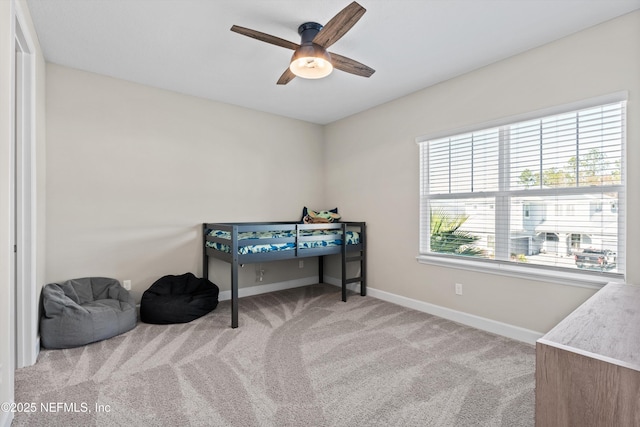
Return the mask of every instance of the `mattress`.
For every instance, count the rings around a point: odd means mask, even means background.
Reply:
[[[247,254],[291,250],[297,249],[294,241],[283,242],[283,243],[255,244],[239,246],[238,253],[243,255]],[[296,238],[296,230],[283,230],[281,231],[255,232],[242,232],[238,233],[238,241],[250,239],[261,239]],[[338,246],[342,245],[342,238],[335,239],[301,241],[297,243],[299,249],[307,249],[331,246]],[[342,234],[342,230],[322,230],[315,229],[311,230],[299,230],[300,236],[317,236]],[[222,243],[206,241],[206,247],[221,251],[229,254],[231,250],[230,245]],[[354,231],[346,231],[346,245],[358,244],[360,239],[359,233]],[[227,231],[217,230],[210,230],[207,235],[225,239],[231,240],[231,233]]]

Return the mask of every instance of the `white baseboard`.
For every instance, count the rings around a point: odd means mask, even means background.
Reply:
[[[463,312],[425,302],[405,297],[368,287],[366,295],[412,309],[430,314],[478,329],[530,344],[535,345],[535,342],[545,334],[538,332],[486,318]],[[337,286],[341,286],[341,280],[331,277],[324,276],[325,283]],[[360,289],[360,284],[349,284],[348,288],[359,293]]]
[[[41,347],[41,338],[39,333],[38,332],[36,339],[34,351],[34,356],[32,362],[31,360],[31,365],[35,364],[39,355]]]
[[[340,287],[342,286],[342,282],[341,279],[340,279],[325,275],[323,279],[324,279],[324,283],[330,284],[335,286]],[[347,284],[347,289],[359,293],[361,288],[359,282],[355,283],[353,283]],[[371,288],[367,288],[368,291]]]
[[[238,297],[244,297],[262,294],[276,291],[317,284],[319,280],[318,275],[309,277],[287,281],[255,286],[238,288]],[[231,300],[231,290],[226,291],[221,291],[218,296],[219,301]]]

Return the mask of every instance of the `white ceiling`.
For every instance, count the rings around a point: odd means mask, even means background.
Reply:
[[[357,0],[367,11],[360,21],[329,50],[361,62],[377,70],[369,79],[337,71],[322,80],[295,79],[286,86],[277,86],[276,82],[289,63],[292,51],[231,32],[230,27],[236,24],[300,43],[297,28],[302,22],[313,21],[324,24],[348,4],[349,0],[27,0],[46,60],[58,64],[196,96],[321,124],[326,124],[543,44],[640,8],[640,0]]]

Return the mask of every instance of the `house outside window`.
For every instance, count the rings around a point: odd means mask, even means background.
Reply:
[[[550,271],[552,275],[568,271],[577,271],[589,275],[620,277],[624,274],[624,218],[624,162],[626,101],[616,101],[442,137],[418,139],[420,149],[421,231],[419,261],[438,262],[446,259],[461,263],[496,263]],[[586,249],[615,254],[605,266],[601,264],[577,263],[575,257]]]

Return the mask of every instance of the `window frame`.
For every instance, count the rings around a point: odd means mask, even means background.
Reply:
[[[618,247],[623,249],[624,256],[619,261],[618,268],[620,272],[589,272],[553,266],[530,265],[508,261],[509,226],[494,229],[496,257],[501,259],[489,259],[432,252],[427,252],[430,238],[429,222],[426,218],[423,205],[424,181],[429,172],[424,170],[422,151],[420,157],[419,250],[416,260],[420,263],[535,280],[592,288],[598,288],[609,282],[624,282],[626,274],[626,234],[627,225],[626,198],[627,194],[626,163],[626,110],[625,105],[622,118],[621,181],[619,185],[604,186],[618,191],[617,209],[618,215]],[[529,120],[533,120],[613,103],[625,103],[628,99],[628,91],[623,91],[602,96],[507,117],[497,120],[420,136],[415,139],[418,147],[431,141],[463,134],[497,128]],[[541,189],[512,190],[502,191],[506,186],[505,181],[509,179],[507,173],[501,174],[498,191],[479,193],[456,193],[449,196],[453,199],[464,199],[473,194],[473,198],[482,197],[495,197],[496,215],[509,219],[510,199],[516,197],[554,195],[582,195],[586,193],[603,193],[603,187],[554,188],[549,190]],[[501,143],[503,149],[499,154],[499,161],[502,167],[509,162],[508,154]],[[440,195],[439,199],[448,198]],[[507,197],[506,201],[501,198]]]

